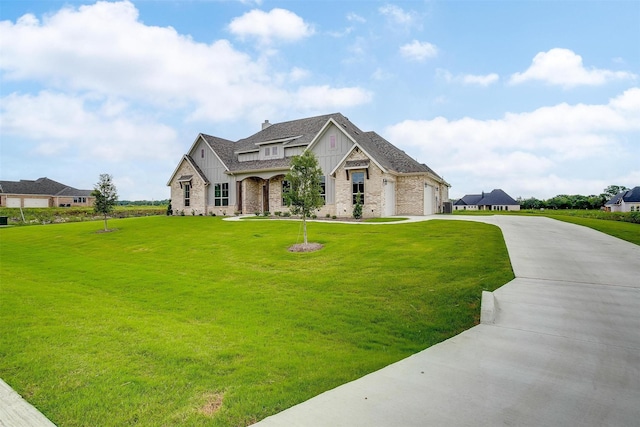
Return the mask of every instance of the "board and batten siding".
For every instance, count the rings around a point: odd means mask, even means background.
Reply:
[[[202,171],[209,180],[210,184],[207,188],[207,194],[206,203],[209,210],[214,207],[215,183],[228,183],[229,187],[229,207],[225,207],[226,210],[232,210],[236,203],[236,186],[234,177],[226,174],[226,168],[209,147],[204,140],[200,139],[194,148],[191,156],[196,164]]]
[[[335,204],[336,200],[335,178],[329,176],[329,174],[352,148],[354,144],[342,131],[332,124],[324,132],[313,146],[312,151],[316,157],[325,177],[326,199],[327,205]],[[334,142],[332,145],[332,138]]]

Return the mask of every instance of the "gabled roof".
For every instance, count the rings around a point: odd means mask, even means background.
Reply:
[[[507,194],[507,193],[500,189],[495,189],[489,193],[473,194],[466,195],[454,203],[454,205],[462,206],[463,205],[492,206],[495,205],[518,205],[520,204]]]
[[[477,205],[479,201],[483,198],[483,194],[469,194],[471,195],[466,195],[464,196],[460,199],[455,202],[454,205]]]
[[[34,180],[6,181],[0,181],[0,193],[9,194],[22,194],[75,197],[76,196],[83,196],[87,197],[91,195],[92,190],[79,190],[45,177]]]
[[[516,201],[505,192],[501,189],[495,189],[489,193],[485,193],[483,198],[477,203],[479,206],[498,205],[516,205],[520,204]]]
[[[303,146],[308,147],[319,138],[326,127],[331,123],[340,128],[352,141],[369,155],[374,162],[386,170],[398,173],[428,173],[447,184],[434,171],[424,164],[418,162],[374,132],[363,132],[339,112],[325,115],[272,124],[258,132],[248,137],[235,142],[203,134],[198,135],[205,139],[211,148],[224,164],[229,172],[248,172],[278,169],[286,169],[290,167],[290,158],[274,159],[268,160],[238,161],[238,153],[258,151],[261,145],[278,142],[285,142],[287,147]]]
[[[631,203],[640,202],[640,186],[637,186],[631,189],[623,191],[619,193],[606,203],[604,205],[612,205],[619,204],[623,201],[626,203]]]

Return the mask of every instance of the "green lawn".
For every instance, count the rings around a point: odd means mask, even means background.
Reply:
[[[309,241],[324,243],[324,249],[313,253],[291,253],[286,250],[299,237],[299,221],[251,221],[223,222],[219,217],[152,217],[109,220],[113,233],[98,233],[103,222],[88,222],[0,229],[0,376],[55,423],[62,426],[246,425],[403,358],[465,330],[478,322],[481,290],[492,290],[514,278],[500,230],[490,225],[458,221],[434,221],[386,226],[368,226],[328,223],[309,223]]]
[[[562,221],[576,224],[588,227],[635,244],[640,245],[640,223],[627,222],[631,213],[608,212],[589,210],[527,210],[524,211],[455,211],[455,215],[521,215],[544,216]],[[624,217],[627,221],[620,219]]]

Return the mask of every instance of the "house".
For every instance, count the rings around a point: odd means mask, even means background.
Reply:
[[[376,217],[398,215],[427,215],[442,212],[443,201],[448,201],[449,184],[426,165],[418,162],[374,132],[364,132],[340,113],[325,115],[272,124],[267,119],[262,125],[262,129],[249,137],[235,141],[203,134],[198,135],[187,153],[182,157],[167,184],[171,189],[171,202],[175,213],[229,215],[235,212],[249,214],[288,210],[283,201],[283,191],[288,187],[284,177],[290,169],[290,158],[309,149],[315,154],[322,169],[321,189],[325,204],[318,212],[318,216],[333,215],[340,217],[351,217],[357,193],[362,195],[363,217]]]
[[[511,211],[520,211],[520,204],[501,189],[495,189],[489,193],[473,194],[466,195],[454,203],[454,210],[491,210],[496,211],[500,210]]]
[[[45,208],[50,207],[93,206],[94,198],[91,194],[92,190],[79,190],[64,184],[55,181],[45,177],[34,180],[6,181],[0,181],[0,206],[14,208]]]
[[[626,190],[621,192],[605,203],[605,210],[613,212],[640,212],[640,186],[637,186],[629,190]]]

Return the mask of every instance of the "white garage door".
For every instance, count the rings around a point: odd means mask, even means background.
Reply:
[[[7,207],[12,208],[17,208],[21,207],[21,199],[19,198],[9,198],[9,196],[6,200],[6,203]]]
[[[434,187],[429,185],[425,184],[424,191],[424,215],[430,215],[434,213],[433,208]]]
[[[24,207],[27,208],[46,208],[50,205],[48,199],[47,199],[46,199],[24,198]]]

